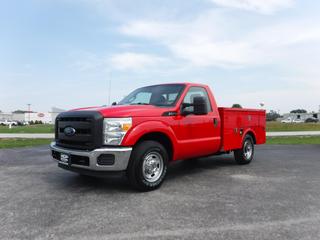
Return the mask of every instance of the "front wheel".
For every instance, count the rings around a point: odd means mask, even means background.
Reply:
[[[139,143],[135,146],[131,155],[129,164],[127,170],[127,175],[131,184],[137,189],[141,191],[150,191],[160,187],[166,175],[168,162],[169,159],[167,151],[161,144],[155,141],[151,141],[147,140]]]
[[[243,141],[242,148],[234,151],[234,153],[235,161],[239,164],[243,165],[244,164],[249,164],[252,160],[254,156],[254,143],[253,138],[249,135],[247,135],[244,139]]]

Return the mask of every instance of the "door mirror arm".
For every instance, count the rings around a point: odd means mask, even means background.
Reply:
[[[185,108],[192,106],[193,106],[193,104],[187,103],[182,103],[180,107],[180,113],[182,116],[186,116],[192,114],[192,112],[188,111],[185,110]]]

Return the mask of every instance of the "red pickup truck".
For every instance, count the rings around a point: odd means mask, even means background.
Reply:
[[[94,107],[77,109],[59,114],[55,123],[55,141],[51,144],[52,156],[58,163],[59,167],[86,175],[103,176],[114,173],[125,172],[131,184],[139,190],[146,191],[158,188],[162,183],[166,175],[168,164],[177,160],[184,160],[218,154],[234,152],[235,160],[238,164],[249,164],[254,156],[254,144],[264,144],[266,140],[265,123],[265,110],[260,110],[225,108],[218,108],[214,96],[207,85],[188,83],[178,83],[176,84],[166,84],[143,87],[135,90],[118,103],[108,107]]]

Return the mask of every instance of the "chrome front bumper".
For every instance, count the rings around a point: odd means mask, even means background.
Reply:
[[[66,165],[66,166],[84,169],[88,170],[99,171],[121,171],[126,170],[130,157],[132,149],[131,147],[108,148],[99,148],[92,151],[78,150],[68,149],[56,146],[55,142],[52,142],[50,145],[51,150],[55,151],[61,154],[61,153],[65,154],[85,157],[89,157],[89,166],[79,165],[70,163],[68,164],[54,158],[53,159],[60,164]],[[113,165],[99,165],[97,162],[97,158],[102,154],[111,154],[115,156],[115,160]]]

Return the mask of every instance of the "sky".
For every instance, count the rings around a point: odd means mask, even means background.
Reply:
[[[33,111],[49,111],[53,106],[64,109],[103,105],[120,100],[134,89],[147,85],[176,82],[192,82],[208,84],[214,92],[218,105],[227,107],[239,102],[243,107],[258,108],[260,103],[264,103],[267,110],[275,110],[284,113],[297,108],[303,108],[309,111],[318,111],[320,103],[320,2],[312,0],[133,0],[31,0],[27,1],[15,0],[0,0],[0,110],[8,112],[18,109],[26,109],[29,102]]]

